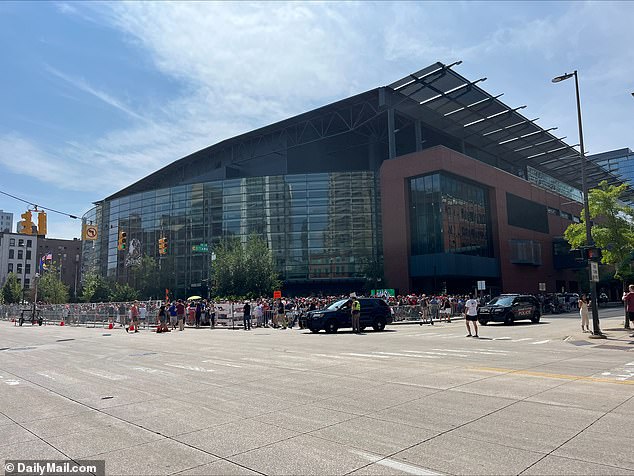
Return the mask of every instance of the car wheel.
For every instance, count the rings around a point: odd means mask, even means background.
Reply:
[[[361,333],[362,332],[367,328],[365,326],[361,326],[360,329]]]
[[[380,332],[384,330],[385,328],[386,323],[384,318],[378,318],[375,322],[372,327],[376,332]]]
[[[331,333],[336,333],[338,329],[336,322],[333,320],[331,320],[327,322],[325,328],[326,333],[333,334]]]
[[[24,318],[22,317],[20,317],[19,320],[19,326],[22,326],[24,322]]]
[[[505,317],[504,324],[507,325],[513,325],[514,323],[513,315],[510,313]]]
[[[532,323],[539,323],[540,321],[540,317],[539,313],[535,312],[532,317],[531,320]]]
[[[317,328],[311,327],[309,328],[310,332],[314,333],[318,333],[319,331],[319,329]]]
[[[486,326],[488,324],[488,320],[480,319],[478,321],[481,325]]]

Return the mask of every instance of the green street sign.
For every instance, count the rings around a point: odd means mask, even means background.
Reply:
[[[208,245],[207,243],[200,243],[202,244],[192,246],[192,251],[194,252],[198,252],[205,253],[209,252]]]

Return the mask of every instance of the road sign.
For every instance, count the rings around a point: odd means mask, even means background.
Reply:
[[[540,282],[539,285],[539,291],[544,292],[542,291],[546,291],[546,283],[542,282]]]
[[[282,294],[280,290],[276,291],[274,291],[273,296],[274,299],[277,299],[282,297]]]
[[[207,243],[200,243],[202,244],[192,246],[192,251],[195,252],[200,252],[205,253],[209,251]]]
[[[595,282],[599,282],[599,274],[598,263],[596,262],[591,261],[590,263],[590,267],[591,281]]]
[[[486,288],[486,284],[484,280],[480,281],[477,281],[477,290],[485,290]]]
[[[98,230],[96,225],[84,225],[83,234],[83,240],[90,240],[95,241],[98,237]]]

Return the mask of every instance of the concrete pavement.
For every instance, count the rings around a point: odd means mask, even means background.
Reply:
[[[591,340],[582,332],[576,315],[545,316],[541,324],[491,325],[480,327],[481,339],[465,338],[464,321],[420,326],[395,326],[384,332],[316,334],[298,330],[256,329],[252,331],[193,329],[165,334],[142,332],[131,336],[120,330],[19,326],[0,322],[0,459],[24,458],[105,459],[108,474],[634,474],[634,455],[626,449],[634,433],[629,419],[634,415],[634,341],[621,329],[621,310],[602,309],[602,326],[611,337],[606,341]]]

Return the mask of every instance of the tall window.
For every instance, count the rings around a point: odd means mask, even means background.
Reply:
[[[487,189],[450,175],[436,173],[410,179],[410,224],[412,255],[439,253],[449,253],[464,254],[487,257],[492,257],[490,214]]]
[[[12,273],[14,268],[13,265],[13,263],[9,263],[8,266],[8,273]]]
[[[10,238],[10,246],[15,246],[15,240],[14,238]]]
[[[23,250],[18,250],[18,259],[23,259]]]
[[[15,255],[14,251],[15,251],[14,249],[10,249],[9,252],[9,259],[14,259],[14,255]]]
[[[27,245],[27,249],[28,248],[32,247],[32,241],[33,240],[29,239],[27,241],[26,247]]]

